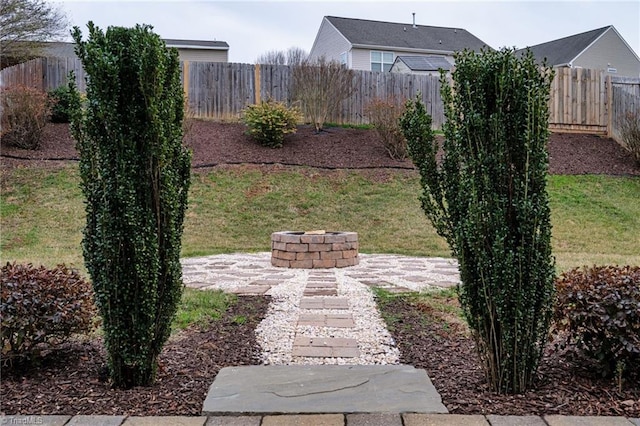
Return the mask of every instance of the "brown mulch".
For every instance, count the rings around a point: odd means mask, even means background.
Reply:
[[[555,344],[549,344],[538,371],[538,379],[534,389],[519,395],[499,395],[490,391],[479,363],[475,345],[464,326],[458,327],[456,323],[432,315],[432,310],[410,299],[399,297],[379,305],[384,316],[397,319],[388,327],[400,350],[402,363],[425,369],[442,398],[444,404],[451,413],[461,414],[536,415],[548,415],[613,416],[640,417],[640,377],[632,377],[625,380],[620,391],[616,379],[608,379],[597,376],[568,352],[555,351]]]
[[[112,389],[105,375],[106,358],[101,339],[69,344],[45,357],[39,366],[20,371],[3,368],[0,395],[3,414],[54,415],[145,415],[201,415],[202,405],[210,386],[221,367],[260,364],[259,349],[254,333],[255,328],[265,315],[270,298],[261,296],[239,296],[237,303],[231,305],[221,320],[212,322],[208,327],[191,326],[170,339],[159,358],[159,369],[155,384],[150,387],[140,387],[127,390]],[[246,321],[233,321],[238,316],[244,317]]]
[[[306,166],[331,169],[338,168],[364,169],[371,168],[414,169],[410,160],[398,161],[390,158],[380,143],[375,131],[370,129],[330,128],[318,134],[312,126],[299,126],[297,133],[286,136],[284,147],[279,150],[260,146],[244,133],[245,127],[239,123],[192,120],[185,142],[193,151],[193,168],[205,168],[225,164],[259,164],[264,165],[277,164]],[[550,174],[576,174],[640,175],[640,167],[633,160],[630,154],[612,139],[593,135],[579,134],[551,134],[549,143],[550,163]],[[36,151],[21,150],[2,146],[2,162],[4,167],[23,165],[55,166],[79,158],[67,124],[50,124],[46,126],[41,149]]]
[[[267,309],[268,298],[246,296],[233,306],[223,321],[213,322],[207,330],[191,328],[182,332],[167,345],[161,357],[157,383],[153,387],[128,390],[111,389],[104,376],[105,356],[100,340],[77,342],[47,356],[39,366],[20,373],[3,368],[0,395],[3,414],[70,414],[171,415],[199,415],[205,395],[219,369],[225,366],[255,364],[257,347],[253,331]],[[449,410],[454,413],[620,415],[640,417],[640,390],[637,383],[625,383],[621,394],[613,381],[592,377],[556,353],[548,353],[540,367],[540,379],[536,388],[522,396],[499,396],[489,391],[479,368],[472,340],[457,332],[450,333],[436,323],[426,322],[421,309],[399,299],[383,309],[397,317],[400,324],[391,330],[403,356],[402,362],[426,369]],[[317,134],[312,127],[301,126],[296,134],[287,136],[283,149],[272,149],[259,146],[246,136],[242,124],[206,121],[193,121],[186,143],[194,151],[193,166],[202,169],[227,164],[298,165],[330,169],[337,168],[372,169],[372,173],[391,173],[395,169],[413,170],[412,162],[390,160],[372,130],[333,128]],[[554,174],[598,174],[640,176],[640,168],[614,140],[592,135],[552,134],[549,142],[550,172]],[[67,124],[51,124],[46,127],[42,149],[30,152],[2,146],[1,168],[22,167],[58,167],[77,160],[77,153]],[[232,320],[237,314],[248,318],[240,325]]]

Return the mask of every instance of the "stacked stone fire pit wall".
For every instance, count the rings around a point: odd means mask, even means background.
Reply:
[[[353,266],[359,264],[358,251],[358,236],[356,232],[329,232],[322,234],[308,234],[301,232],[282,231],[271,234],[272,248],[271,262],[273,266],[291,268],[328,268]]]

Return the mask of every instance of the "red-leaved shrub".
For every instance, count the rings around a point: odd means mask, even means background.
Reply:
[[[556,330],[566,333],[566,342],[595,362],[602,375],[609,376],[622,370],[629,372],[640,372],[640,267],[595,266],[590,268],[577,268],[563,274],[556,280],[557,292],[557,301],[555,315]]]
[[[43,266],[36,268],[31,265],[13,264],[7,263],[0,271],[1,294],[0,301],[0,312],[2,355],[3,360],[10,362],[17,358],[30,360],[43,349],[50,349],[67,340],[72,334],[90,332],[94,323],[95,307],[93,301],[91,285],[74,270],[60,264],[54,269],[48,269]]]

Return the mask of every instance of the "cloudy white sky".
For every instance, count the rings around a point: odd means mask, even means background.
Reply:
[[[230,45],[229,62],[253,63],[259,55],[272,50],[285,50],[294,46],[310,51],[324,15],[405,23],[412,23],[412,12],[416,13],[416,24],[464,28],[494,48],[508,46],[525,47],[609,25],[613,25],[636,53],[640,55],[640,1],[584,1],[542,0],[520,1],[513,0],[491,1],[426,0],[416,1],[371,1],[303,0],[291,1],[263,0],[259,1],[181,0],[166,1],[94,0],[66,0],[57,2],[66,13],[73,25],[80,26],[86,34],[86,23],[91,20],[100,27],[117,26],[133,26],[138,22],[153,25],[156,33],[165,38],[213,40],[225,41]]]

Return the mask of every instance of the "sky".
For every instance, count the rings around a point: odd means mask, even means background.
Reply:
[[[86,35],[86,25],[90,20],[105,30],[108,26],[133,26],[137,24],[150,24],[162,38],[226,41],[229,45],[229,62],[254,63],[259,56],[270,51],[285,51],[292,47],[298,47],[310,52],[324,15],[411,24],[415,12],[416,24],[423,25],[464,28],[493,48],[530,46],[606,26],[613,25],[634,51],[640,56],[640,1],[620,1],[610,0],[588,1],[540,0],[464,1],[452,0],[388,1],[300,0],[294,1],[272,0],[251,1],[191,0],[145,0],[141,1],[119,0],[67,0],[51,2],[59,5],[73,25],[79,26]]]

